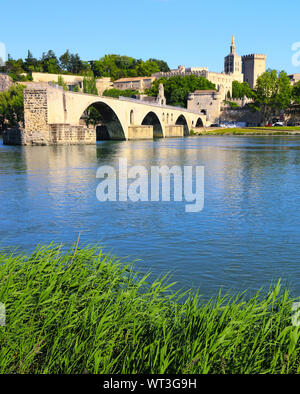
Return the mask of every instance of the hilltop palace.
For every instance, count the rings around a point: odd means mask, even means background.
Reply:
[[[203,76],[216,85],[217,89],[223,100],[225,99],[228,93],[232,94],[232,81],[244,82],[244,81],[248,83],[251,89],[255,87],[258,76],[265,72],[266,55],[260,54],[254,54],[243,56],[242,57],[237,54],[234,37],[232,37],[232,42],[230,48],[230,53],[224,58],[224,71],[221,73],[213,72],[209,71],[207,67],[193,67],[187,68],[184,66],[180,66],[176,69],[168,72],[161,72],[153,74],[152,77],[158,78],[163,77],[169,77],[178,75],[182,76],[189,75]]]

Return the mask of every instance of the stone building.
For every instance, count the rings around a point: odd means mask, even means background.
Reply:
[[[221,73],[209,71],[207,67],[193,67],[187,68],[181,65],[176,69],[171,70],[168,72],[160,72],[151,75],[156,78],[164,77],[168,78],[172,76],[182,76],[191,75],[202,76],[206,78],[214,84],[224,100],[227,96],[228,92],[232,95],[232,82],[235,81],[241,82],[245,81],[248,82],[250,87],[254,88],[258,76],[265,72],[266,55],[259,55],[255,54],[253,55],[239,56],[236,51],[236,47],[234,38],[233,36],[230,48],[230,52],[224,59],[224,71]]]
[[[149,77],[138,77],[122,78],[117,80],[113,82],[113,87],[120,90],[137,90],[141,93],[143,93],[146,89],[151,88],[152,81],[153,82],[156,78],[153,76]]]
[[[233,35],[230,50],[230,54],[225,57],[224,62],[224,70],[225,74],[241,74],[241,58],[236,52],[236,48],[235,44],[234,37]]]
[[[296,73],[294,74],[288,75],[288,76],[290,80],[292,85],[294,85],[298,82],[300,81],[300,73]]]
[[[2,92],[9,89],[13,84],[13,82],[11,78],[6,74],[2,73],[0,73],[0,92]]]
[[[220,112],[221,108],[221,102],[223,101],[219,92],[215,90],[197,90],[189,94],[187,104],[187,109],[192,111],[196,111],[202,114],[207,116],[207,121],[210,123],[219,123]]]
[[[57,82],[60,75],[63,80],[67,85],[70,91],[74,90],[74,88],[78,85],[79,91],[83,91],[83,84],[84,76],[75,75],[61,74],[51,74],[45,73],[33,72],[32,74],[33,82],[38,83],[42,83]],[[106,78],[100,78],[96,79],[96,85],[99,95],[103,94],[104,90],[113,88],[113,84],[110,78],[104,77]]]
[[[243,83],[243,75],[241,72],[241,57],[237,55],[234,40],[233,36],[229,55],[225,57],[224,64],[224,70],[222,73],[214,72],[209,71],[207,67],[193,67],[187,68],[184,66],[178,66],[178,68],[167,72],[161,72],[152,74],[153,77],[158,78],[163,77],[168,78],[172,76],[185,76],[190,75],[203,76],[211,82],[215,84],[216,88],[219,92],[223,99],[225,99],[229,91],[230,96],[232,93],[232,82],[235,80]]]
[[[255,89],[257,79],[260,75],[264,73],[266,69],[266,55],[262,54],[252,54],[248,55],[242,56],[242,72],[244,76],[244,82],[247,82],[251,89]]]

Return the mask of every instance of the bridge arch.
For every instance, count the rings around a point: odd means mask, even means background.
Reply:
[[[177,119],[175,123],[177,125],[183,125],[184,127],[184,136],[189,135],[189,127],[186,119],[184,115],[182,113]]]
[[[199,117],[197,120],[195,128],[196,127],[204,127],[202,118]]]
[[[141,125],[152,125],[153,127],[153,136],[156,138],[160,138],[164,137],[163,128],[161,123],[157,115],[152,111],[150,111],[144,117],[141,123]]]
[[[96,140],[122,140],[126,139],[126,135],[125,130],[115,110],[108,104],[103,101],[98,100],[88,105],[81,113],[79,122],[84,120],[87,124],[90,117],[94,115],[94,117],[91,122],[96,128]]]

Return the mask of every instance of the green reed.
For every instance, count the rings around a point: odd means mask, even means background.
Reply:
[[[244,294],[233,297],[219,294],[216,298],[205,303],[200,302],[200,297],[191,293],[172,292],[172,285],[164,278],[154,281],[133,271],[132,267],[105,255],[95,247],[74,248],[63,252],[58,246],[38,247],[31,256],[0,253],[0,301],[6,305],[6,326],[0,328],[0,373],[200,373],[300,373],[300,357],[299,328],[292,324],[292,301],[287,290],[280,289],[280,283],[270,289],[266,297],[259,293],[249,299]]]

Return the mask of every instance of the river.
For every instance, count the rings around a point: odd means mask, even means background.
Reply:
[[[102,141],[93,146],[56,146],[34,147],[4,146],[0,140],[0,248],[17,249],[28,252],[38,244],[47,244],[51,241],[68,245],[73,243],[81,232],[81,243],[101,244],[106,252],[120,257],[126,261],[136,260],[134,265],[142,272],[152,272],[155,277],[170,272],[177,288],[196,288],[206,298],[217,295],[219,289],[237,291],[249,290],[256,291],[281,277],[290,287],[294,296],[300,296],[299,228],[300,218],[300,137],[294,136],[242,136],[212,136],[142,141]],[[96,169],[102,165],[117,166],[119,157],[127,158],[129,165],[142,165],[148,168],[153,165],[199,165],[205,168],[205,207],[200,213],[186,213],[183,202],[99,202],[96,197],[96,188],[100,181],[96,177]]]

